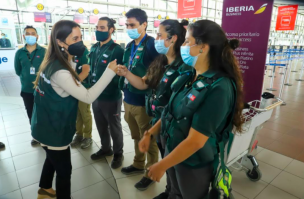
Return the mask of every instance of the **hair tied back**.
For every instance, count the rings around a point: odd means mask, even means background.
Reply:
[[[228,40],[228,44],[232,50],[233,50],[237,49],[240,45],[240,41],[237,39],[230,39],[232,40]]]

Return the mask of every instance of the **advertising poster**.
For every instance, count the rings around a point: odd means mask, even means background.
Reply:
[[[270,29],[273,4],[273,0],[224,0],[223,9],[222,26],[228,38],[231,39],[235,38],[240,40],[241,46],[234,51],[234,55],[237,57],[242,74],[243,74],[244,82],[245,101],[248,102],[261,99],[265,68],[269,35]]]
[[[202,0],[178,0],[178,18],[194,18],[201,17],[202,13]]]
[[[276,26],[276,31],[283,31],[290,30],[294,30],[295,26],[295,23],[297,15],[298,5],[289,5],[287,6],[282,6],[278,7],[278,12]]]

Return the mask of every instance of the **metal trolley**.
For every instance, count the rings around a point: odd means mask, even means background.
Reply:
[[[253,150],[257,147],[258,141],[256,140],[256,136],[258,131],[263,128],[263,124],[270,119],[273,111],[276,107],[280,106],[283,102],[280,98],[274,96],[273,94],[265,92],[262,96],[262,100],[260,102],[259,100],[253,101],[245,105],[245,109],[243,111],[243,115],[245,119],[244,130],[243,134],[235,134],[229,153],[226,157],[226,165],[240,171],[241,170],[245,170],[248,178],[252,181],[257,181],[261,179],[262,175],[261,171],[259,169],[259,165],[257,161],[253,155],[251,155]]]

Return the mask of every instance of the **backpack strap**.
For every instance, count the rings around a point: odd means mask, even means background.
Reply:
[[[118,44],[114,42],[110,45],[110,46],[108,50],[111,51],[113,51],[114,48],[119,45],[120,44]]]

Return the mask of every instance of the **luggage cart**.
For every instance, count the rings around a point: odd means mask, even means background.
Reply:
[[[244,132],[241,134],[235,133],[233,141],[229,153],[226,157],[226,165],[240,171],[245,170],[248,178],[252,181],[259,181],[263,175],[259,169],[259,165],[257,161],[253,155],[251,155],[253,150],[257,147],[258,142],[259,141],[255,140],[258,130],[262,129],[264,123],[270,119],[273,111],[277,107],[279,106],[284,102],[279,98],[270,93],[266,92],[262,95],[262,99],[260,102],[259,100],[253,101],[245,105],[245,109],[243,111],[243,115],[246,121],[244,125]]]

